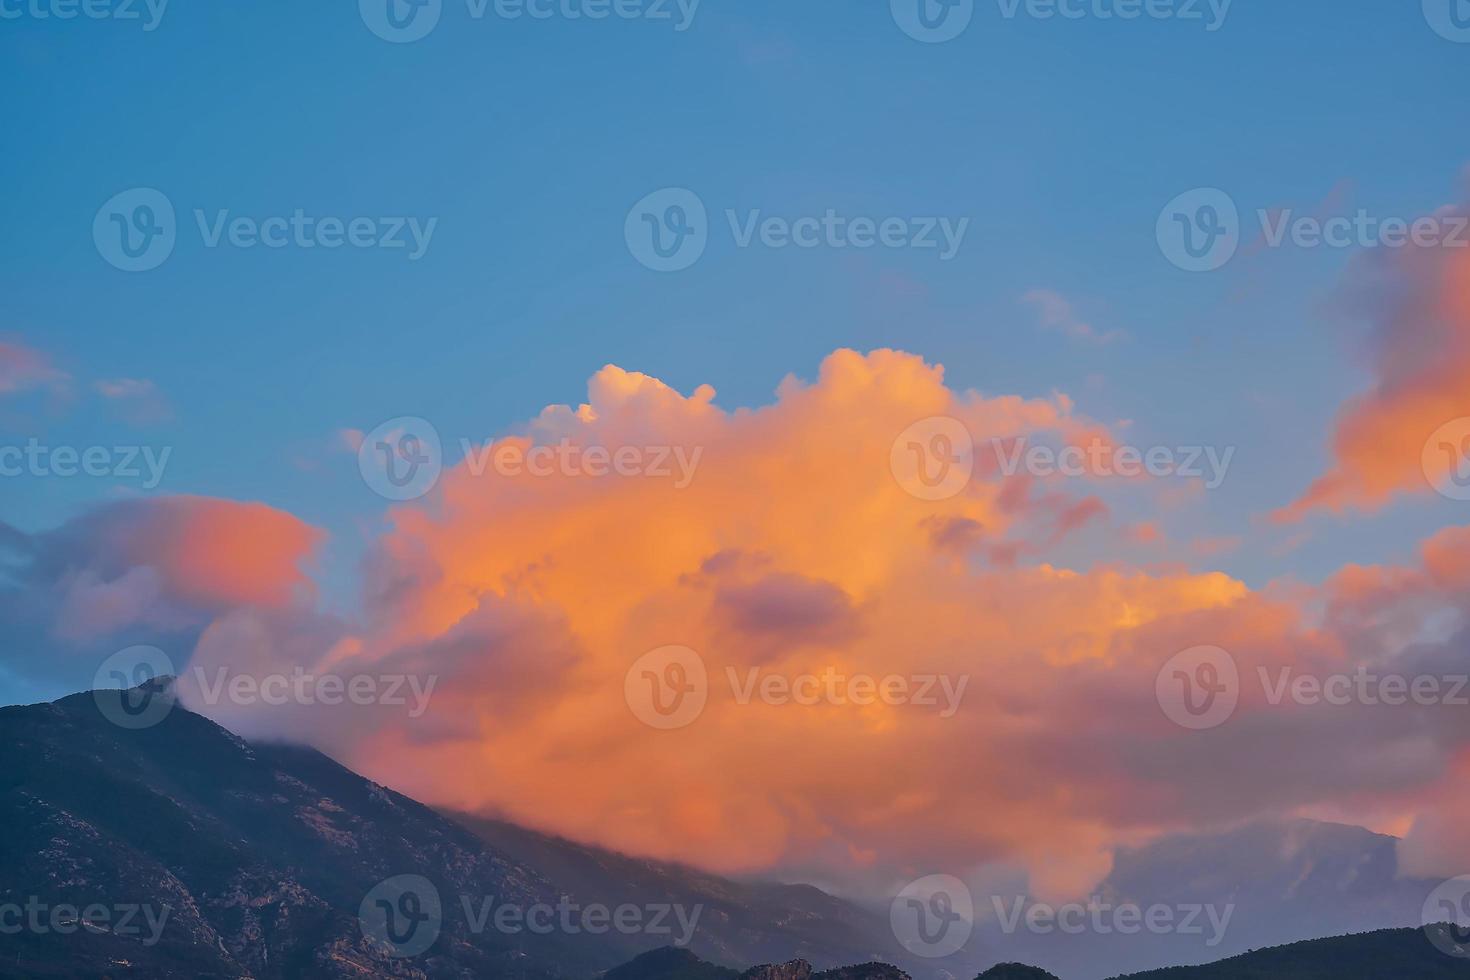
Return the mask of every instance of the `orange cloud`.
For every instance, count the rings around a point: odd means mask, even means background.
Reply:
[[[1067,529],[1109,519],[1085,481],[1006,477],[982,456],[991,439],[1107,437],[1063,396],[1030,400],[949,388],[941,368],[899,351],[835,352],[811,383],[788,377],[765,408],[724,410],[706,385],[687,396],[646,375],[606,366],[591,379],[586,405],[550,407],[491,448],[546,446],[631,453],[642,469],[592,476],[583,467],[501,473],[479,451],[444,473],[430,497],[394,508],[368,563],[363,622],[344,624],[299,603],[315,531],[269,508],[183,498],[101,535],[119,570],[146,565],[176,590],[217,605],[189,664],[207,671],[314,671],[434,678],[433,696],[418,717],[386,707],[199,705],[197,689],[185,699],[246,734],[309,740],[374,778],[435,804],[491,811],[567,836],[731,872],[775,872],[881,891],[916,873],[1019,867],[1037,894],[1074,897],[1107,872],[1114,847],[1163,832],[1315,808],[1425,816],[1456,803],[1439,789],[1470,735],[1446,713],[1271,702],[1257,671],[1463,670],[1464,528],[1441,532],[1409,567],[1347,567],[1321,587],[1274,585],[1255,591],[1225,574],[1109,563],[1078,569],[1058,565],[1054,546]],[[1171,723],[1155,700],[1158,672],[1175,653],[1205,643],[1230,650],[1246,683],[1229,724],[1199,733]],[[656,728],[631,698],[645,654],[671,646],[694,651],[707,679],[702,709],[678,727]],[[935,495],[895,463],[894,442],[934,446],[974,475]],[[908,697],[874,697],[874,689],[905,684]],[[1445,834],[1434,833],[1419,860],[1432,861]]]
[[[1375,301],[1382,307],[1376,315],[1373,358],[1374,383],[1371,389],[1348,403],[1339,415],[1332,441],[1333,464],[1300,498],[1272,515],[1279,522],[1294,522],[1321,508],[1338,514],[1351,509],[1376,510],[1397,494],[1424,494],[1459,461],[1452,455],[1425,451],[1426,444],[1441,425],[1470,416],[1470,248],[1410,247],[1389,259],[1389,289]],[[1438,217],[1464,220],[1466,212],[1443,209]]]
[[[62,589],[69,613],[59,625],[88,635],[118,628],[121,623],[144,616],[148,606],[164,602],[212,613],[238,606],[280,607],[313,598],[313,589],[303,567],[323,538],[322,533],[289,514],[265,505],[194,496],[174,496],[112,503],[42,538],[35,584]],[[48,580],[53,569],[59,578]]]
[[[687,397],[649,377],[608,366],[591,379],[587,404],[547,408],[512,443],[671,449],[700,462],[687,487],[661,476],[505,475],[460,463],[425,504],[396,507],[373,560],[361,651],[339,669],[416,669],[441,675],[432,708],[421,722],[316,730],[315,738],[377,777],[437,803],[491,809],[562,834],[731,871],[808,866],[830,877],[852,871],[851,854],[873,855],[855,873],[882,876],[950,861],[1023,860],[1048,887],[1086,887],[1123,825],[1156,823],[1138,774],[1087,730],[1146,713],[1156,734],[1173,736],[1153,701],[1153,673],[1175,648],[1137,639],[1145,631],[1178,622],[1167,644],[1185,641],[1188,617],[1238,606],[1250,593],[1225,575],[1003,566],[986,549],[1003,544],[1040,559],[1061,533],[1107,515],[1085,488],[1031,493],[1035,481],[1003,477],[986,465],[954,496],[930,501],[908,492],[890,468],[894,440],[917,421],[936,415],[961,421],[980,453],[992,438],[1088,439],[1102,431],[1061,396],[1038,401],[954,391],[940,368],[901,352],[836,352],[824,362],[815,383],[784,380],[772,406],[725,412],[706,386]],[[625,676],[643,653],[674,643],[697,651],[709,673],[709,702],[695,722],[672,732],[647,727],[625,702]],[[956,711],[910,703],[769,703],[740,691],[767,678],[832,677],[911,678],[967,684]],[[230,637],[221,632],[202,645],[214,663],[231,661]],[[1121,713],[1088,707],[1097,677]]]

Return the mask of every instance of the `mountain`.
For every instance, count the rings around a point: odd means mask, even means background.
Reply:
[[[125,730],[107,719],[91,692],[40,705],[0,708],[0,930],[0,978],[78,977],[218,978],[511,977],[590,976],[619,960],[593,943],[481,928],[462,909],[461,897],[529,905],[556,900],[558,890],[542,876],[496,852],[480,838],[426,806],[369,781],[310,749],[248,743],[202,717],[177,706],[153,727]],[[425,955],[410,959],[393,955],[402,948],[366,935],[358,913],[385,900],[379,883],[404,874],[422,875],[442,901],[438,939]],[[384,907],[426,917],[427,893],[412,898],[388,892]],[[153,682],[121,696],[171,699],[165,682]]]
[[[785,962],[797,957],[821,971],[868,960],[896,964],[915,976],[933,976],[938,965],[954,969],[955,963],[938,964],[913,957],[894,939],[888,916],[844,901],[809,885],[734,881],[680,864],[634,858],[538,832],[505,821],[453,815],[499,851],[557,883],[580,902],[612,906],[666,904],[703,909],[690,949],[702,958],[727,967],[742,968],[751,963]],[[975,971],[978,943],[964,961],[970,973]]]
[[[1465,980],[1470,977],[1470,960],[1440,952],[1421,929],[1381,930],[1364,934],[1298,942],[1284,946],[1254,951],[1205,966],[1176,967],[1135,974],[1119,980]]]
[[[610,980],[928,980],[984,973],[985,980],[1045,980],[1028,962],[1068,980],[1083,980],[1181,963],[1203,963],[1285,941],[1415,921],[1429,884],[1398,879],[1393,840],[1356,828],[1297,821],[1166,840],[1120,855],[1098,894],[1104,903],[1229,906],[1216,944],[1186,934],[1039,933],[1022,923],[1006,928],[988,896],[975,896],[981,919],[964,953],[935,961],[913,957],[895,941],[886,911],[863,908],[805,885],[734,881],[684,866],[629,857],[490,819],[443,814],[357,775],[312,749],[248,742],[176,704],[151,728],[115,724],[117,705],[95,691],[47,704],[0,708],[0,980],[80,976],[174,978],[507,978],[511,980],[590,980],[607,970]],[[609,928],[606,913],[619,909],[675,911],[664,930]],[[172,691],[161,680],[111,697],[171,705]],[[538,909],[574,917],[538,930],[530,917],[502,922],[501,913]],[[690,949],[661,950],[683,936],[691,938]],[[591,928],[600,905],[602,929]]]
[[[873,962],[816,972],[809,961],[800,958],[780,963],[763,964],[741,972],[707,963],[688,950],[665,948],[646,953],[604,975],[603,980],[911,980],[908,974],[889,964]]]
[[[982,972],[976,980],[1059,980],[1052,974],[1039,968],[1017,963],[1002,963]]]
[[[1422,929],[1383,930],[1362,934],[1306,941],[1251,952],[1206,965],[1173,967],[1117,977],[1112,980],[1467,980],[1470,976],[1470,958],[1448,955],[1435,946]],[[885,964],[872,964],[815,974],[804,961],[755,968],[742,974],[706,963],[686,950],[667,949],[648,953],[606,974],[605,980],[902,980],[906,975]],[[1058,980],[1057,976],[1039,968],[1018,963],[1004,963],[984,971],[975,980]]]
[[[1087,928],[1071,935],[1054,928],[1046,934],[1006,926],[1006,919],[1033,906],[1029,899],[977,897],[977,914],[986,918],[976,933],[1004,958],[1036,964],[1068,980],[1090,980],[1168,965],[1207,963],[1250,950],[1311,938],[1338,936],[1397,926],[1418,926],[1424,900],[1438,882],[1400,878],[1396,855],[1396,839],[1351,826],[1303,820],[1263,821],[1221,832],[1166,837],[1141,848],[1120,850],[1111,873],[1092,893],[1104,908],[1162,909],[1181,925],[1192,916],[1190,929],[1151,931]]]
[[[663,947],[645,953],[622,965],[610,970],[603,976],[603,980],[738,980],[740,971],[706,962],[690,950],[673,947]]]
[[[0,708],[0,979],[72,976],[227,978],[496,976],[520,980],[590,977],[691,934],[694,950],[718,964],[689,980],[720,980],[722,968],[803,957],[823,969],[876,960],[905,961],[885,917],[808,886],[735,882],[679,865],[634,859],[499,822],[443,814],[359,776],[312,749],[245,741],[175,702],[168,682],[156,681],[128,692],[83,693],[48,704]],[[585,927],[540,934],[515,923],[498,929],[495,914],[509,907],[581,910]],[[670,911],[664,931],[590,927],[596,905]],[[170,708],[156,725],[132,729],[116,725],[98,706],[102,694]],[[421,915],[427,925],[399,946],[390,941],[387,916],[402,914],[405,931]],[[8,905],[23,917],[30,902],[42,918],[6,934]],[[398,893],[405,874],[426,880],[412,895]],[[376,909],[378,929],[365,929],[359,914]],[[671,969],[691,961],[672,952]]]

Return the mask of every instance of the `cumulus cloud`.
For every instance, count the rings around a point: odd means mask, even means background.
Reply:
[[[216,617],[238,607],[273,609],[314,602],[314,591],[304,569],[323,535],[292,516],[267,506],[201,497],[176,496],[112,502],[101,506],[50,531],[31,535],[0,524],[0,553],[5,559],[0,586],[0,618],[10,634],[9,669],[23,677],[62,677],[86,687],[100,658],[132,642],[161,646],[178,662],[186,658],[198,633]]]
[[[1464,672],[1470,528],[1444,530],[1404,567],[1348,566],[1318,588],[1282,582],[1255,589],[1222,573],[1110,562],[1067,568],[1055,556],[1063,537],[1112,518],[1089,492],[1093,479],[1009,477],[979,447],[1025,438],[1074,443],[1109,434],[1060,395],[1036,400],[950,388],[941,368],[899,351],[834,352],[811,383],[787,377],[767,407],[725,410],[706,385],[687,396],[649,376],[608,366],[592,377],[585,405],[550,407],[494,445],[635,451],[643,470],[594,476],[583,468],[509,474],[460,462],[424,500],[392,507],[365,566],[363,617],[350,623],[316,610],[303,569],[320,534],[268,507],[189,499],[126,512],[113,505],[50,536],[16,538],[27,572],[8,612],[39,596],[51,617],[68,601],[99,631],[180,619],[195,635],[186,702],[251,735],[308,740],[376,779],[433,803],[489,811],[575,838],[727,871],[774,873],[881,891],[914,874],[1016,867],[1040,895],[1075,897],[1107,873],[1113,849],[1164,832],[1322,808],[1421,820],[1414,859],[1427,867],[1454,857],[1457,798],[1444,789],[1468,751],[1462,708],[1283,702],[1260,677],[1357,671]],[[410,675],[435,686],[423,709],[212,703],[198,677],[300,670],[349,676]],[[1175,653],[1204,643],[1229,650],[1242,678],[1235,715],[1215,729],[1191,732],[1169,720],[1155,699],[1158,673]],[[628,675],[646,653],[672,645],[695,651],[709,678],[704,710],[680,728],[653,728],[628,704]],[[937,416],[957,423],[976,445],[973,478],[937,501],[906,486],[891,464],[894,440]],[[910,698],[767,696],[766,686],[861,678],[907,682]],[[699,464],[686,486],[654,465],[679,451]],[[1158,528],[1132,536],[1168,548]]]

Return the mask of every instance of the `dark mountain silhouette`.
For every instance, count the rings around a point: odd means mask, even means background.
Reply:
[[[506,821],[455,815],[464,825],[479,834],[496,849],[551,880],[582,901],[608,905],[662,903],[702,907],[699,929],[689,948],[705,960],[738,969],[753,963],[777,963],[799,958],[821,971],[868,960],[897,964],[916,977],[933,974],[937,964],[913,957],[894,939],[887,916],[839,899],[812,886],[734,881],[680,864],[635,858],[530,830]],[[974,943],[968,955],[953,958],[979,967],[980,943]],[[954,961],[942,965],[954,970]]]
[[[167,978],[414,977],[474,974],[532,978],[595,970],[600,964],[577,949],[557,949],[490,930],[471,936],[461,916],[446,915],[443,932],[430,954],[412,961],[392,957],[390,947],[364,937],[356,912],[371,888],[386,877],[407,873],[423,874],[446,896],[491,895],[529,903],[556,894],[551,883],[500,855],[469,831],[413,800],[362,778],[312,749],[248,744],[206,719],[177,707],[155,726],[129,731],[108,721],[89,692],[38,705],[0,709],[0,904],[62,909],[58,920],[42,910],[34,927],[0,937],[0,978],[93,976]],[[109,921],[77,926],[67,908],[105,907]],[[152,910],[163,926],[151,934],[141,913],[122,923],[124,905]],[[155,682],[153,697],[172,697]]]
[[[313,749],[247,742],[178,704],[156,725],[131,731],[107,720],[90,691],[48,704],[0,708],[0,906],[36,903],[61,915],[58,926],[0,935],[0,979],[69,976],[190,978],[427,977],[589,978],[674,940],[667,934],[556,931],[547,935],[497,929],[483,910],[500,905],[617,904],[700,906],[693,948],[727,968],[804,956],[823,968],[902,956],[884,917],[806,886],[733,882],[684,867],[628,858],[491,821],[452,818],[356,775]],[[357,913],[371,890],[385,879],[412,874],[428,878],[442,902],[441,933],[423,954],[400,959],[391,943],[366,937]],[[126,925],[104,921],[80,923],[71,911],[97,905],[138,907]],[[163,700],[173,696],[164,681],[135,690]],[[155,915],[156,943],[147,927],[146,909]],[[719,980],[707,970],[695,980]]]
[[[664,947],[644,953],[630,961],[609,971],[604,975],[603,980],[736,980],[740,975],[739,971],[709,963],[687,949],[672,947]]]
[[[1470,976],[1470,959],[1449,955],[1432,944],[1423,928],[1385,930],[1334,938],[1311,940],[1252,952],[1204,966],[1166,968],[1131,975],[1118,980],[1464,980]]]
[[[874,962],[842,967],[824,971],[815,971],[811,963],[800,958],[781,963],[762,964],[741,972],[707,963],[688,950],[664,948],[646,953],[604,975],[603,980],[911,980],[908,974],[889,964]]]
[[[1039,968],[1017,963],[1002,963],[982,972],[976,980],[1059,980],[1052,974]]]

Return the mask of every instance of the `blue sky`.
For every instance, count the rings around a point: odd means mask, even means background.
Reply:
[[[1345,562],[1397,558],[1459,511],[1448,501],[1396,507],[1278,554],[1284,530],[1261,526],[1259,515],[1292,499],[1325,467],[1331,418],[1365,382],[1361,323],[1338,301],[1355,253],[1325,249],[1242,255],[1214,274],[1180,272],[1159,252],[1154,221],[1167,200],[1196,186],[1224,188],[1247,214],[1268,206],[1314,210],[1325,200],[1411,218],[1461,197],[1470,141],[1462,110],[1470,47],[1439,36],[1415,3],[1237,0],[1214,32],[1198,21],[1011,18],[981,1],[966,32],[946,43],[919,43],[900,30],[887,5],[701,2],[686,31],[667,20],[472,17],[463,0],[446,0],[438,27],[417,43],[389,44],[368,30],[355,4],[169,5],[153,31],[137,21],[37,18],[32,0],[0,23],[5,111],[4,333],[44,352],[75,379],[148,378],[169,404],[169,419],[130,427],[94,398],[26,413],[7,439],[168,444],[173,452],[162,491],[262,500],[334,532],[319,575],[328,594],[350,603],[362,535],[383,513],[333,434],[406,414],[430,418],[450,437],[492,437],[551,404],[580,402],[587,378],[605,362],[653,374],[686,393],[709,382],[724,407],[765,404],[785,374],[810,375],[833,348],[900,347],[945,364],[950,385],[1037,397],[1063,390],[1100,421],[1128,420],[1138,443],[1238,445],[1230,481],[1191,516],[1201,536],[1242,536],[1242,546],[1209,561],[1255,585],[1282,574],[1314,579]],[[968,237],[950,262],[925,249],[736,248],[723,212],[799,217],[831,208],[848,215],[968,217]],[[191,213],[437,218],[431,244],[418,261],[392,249],[205,248]],[[643,195],[669,186],[691,188],[710,209],[711,244],[692,269],[662,274],[641,267],[623,243],[624,216]],[[90,231],[99,206],[134,186],[160,189],[179,212],[179,243],[165,264],[147,273],[123,273],[99,257]],[[55,526],[93,502],[137,491],[108,480],[7,478],[0,518],[28,532]],[[1126,336],[1094,345],[1043,329],[1023,295],[1053,291],[1098,330]]]

